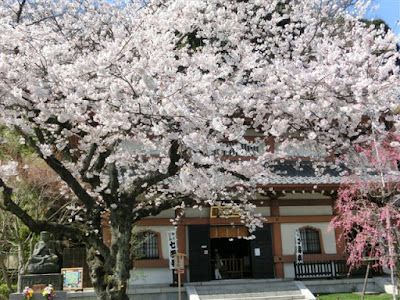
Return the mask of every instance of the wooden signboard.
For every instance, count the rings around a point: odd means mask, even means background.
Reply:
[[[184,265],[184,257],[187,255],[180,253],[176,253],[174,256],[174,262],[175,260],[174,267],[175,270],[179,269],[183,269],[185,268]]]
[[[231,207],[225,206],[211,206],[210,213],[210,218],[229,218],[233,217],[236,218],[240,217],[239,212]]]
[[[63,268],[61,269],[61,273],[63,276],[63,289],[66,290],[83,290],[83,268],[81,267],[78,267],[74,268]]]
[[[181,253],[177,253],[173,255],[174,259],[174,269],[175,274],[178,274],[178,300],[181,300],[181,274],[184,274],[184,258],[186,255]]]

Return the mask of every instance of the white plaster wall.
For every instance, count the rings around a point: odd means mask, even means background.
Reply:
[[[172,271],[168,268],[137,268],[139,269],[133,268],[135,269],[131,270],[130,284],[133,285],[151,284],[172,283],[173,279],[172,278]]]
[[[332,215],[332,207],[328,205],[326,206],[279,206],[280,216],[296,216],[317,215]]]
[[[271,207],[256,207],[254,213],[257,214],[261,214],[261,216],[266,217],[271,215],[270,208]]]
[[[259,201],[267,200],[271,198],[263,194],[257,193],[255,195],[255,199]]]
[[[300,192],[292,193],[292,191],[290,190],[286,190],[287,194],[285,196],[281,197],[279,197],[279,200],[292,199],[329,199],[333,198],[329,195],[331,191],[330,190],[323,194],[319,193],[304,193]]]
[[[204,208],[204,206],[201,210],[198,208],[186,208],[185,211],[185,217],[188,218],[209,218],[210,214],[210,208]]]
[[[165,259],[169,259],[168,254],[168,245],[167,232],[171,230],[174,230],[174,226],[136,226],[134,230],[135,231],[144,231],[148,230],[160,233],[161,239],[161,252],[160,258]]]
[[[284,263],[284,277],[287,278],[295,278],[295,274],[293,261],[292,263]]]
[[[210,216],[210,208],[202,208],[202,210],[200,210],[197,208],[186,208],[185,211],[185,217],[188,218],[209,218]],[[256,214],[260,214],[263,216],[270,216],[270,207],[256,207],[254,213]]]
[[[295,239],[294,235],[295,233],[295,229],[301,228],[303,227],[310,226],[321,230],[322,238],[322,244],[326,254],[336,254],[336,249],[335,234],[333,230],[328,230],[329,222],[322,222],[320,223],[295,223],[281,224],[282,244],[283,250],[283,255],[291,255],[295,254]]]
[[[162,211],[162,212],[155,216],[149,216],[145,218],[175,218],[175,210],[173,209],[169,209]]]

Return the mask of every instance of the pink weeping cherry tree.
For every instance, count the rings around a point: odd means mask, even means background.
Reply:
[[[352,161],[353,169],[352,175],[348,176],[339,191],[336,206],[338,215],[331,221],[333,226],[342,228],[348,254],[348,263],[353,267],[357,267],[368,262],[373,263],[373,267],[382,267],[390,269],[393,286],[399,287],[399,282],[395,283],[393,278],[395,274],[399,279],[400,265],[400,237],[398,229],[400,225],[400,140],[399,134],[380,132],[375,140],[355,148],[355,153],[344,158],[344,161]],[[395,291],[392,297],[396,298]]]

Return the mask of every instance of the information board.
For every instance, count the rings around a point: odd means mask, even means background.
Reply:
[[[63,268],[61,269],[61,273],[63,276],[63,289],[66,290],[82,290],[83,288],[83,279],[82,281],[83,275],[83,269],[82,267],[79,267],[75,268]]]

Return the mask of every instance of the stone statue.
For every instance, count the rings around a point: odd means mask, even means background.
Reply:
[[[54,246],[53,242],[50,239],[50,233],[45,231],[40,233],[41,240],[35,246],[33,252],[26,265],[25,270],[26,273],[34,274],[55,273],[59,273],[60,269],[58,263],[58,257],[55,253]]]

